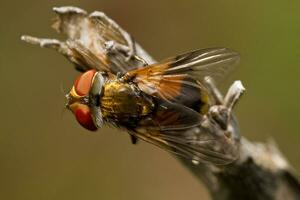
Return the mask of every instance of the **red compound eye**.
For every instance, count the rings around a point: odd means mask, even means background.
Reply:
[[[97,129],[97,128],[94,124],[93,119],[92,119],[90,110],[88,106],[81,104],[76,108],[74,113],[77,120],[83,127],[91,131],[96,131]]]
[[[93,78],[96,72],[96,70],[89,70],[81,75],[75,80],[74,85],[75,90],[78,96],[84,96],[88,95],[89,92],[91,87],[92,81]]]

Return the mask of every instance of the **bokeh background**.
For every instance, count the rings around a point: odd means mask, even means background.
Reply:
[[[299,173],[300,167],[299,103],[300,91],[300,14],[299,10],[300,2],[295,0],[285,1],[266,0],[238,1],[229,0],[223,1],[192,0],[188,1],[170,0],[161,1],[121,0],[99,1],[85,0],[44,1],[38,0],[14,1],[0,0],[0,89],[1,93],[0,136],[0,198],[8,200],[56,200],[133,199],[153,200],[210,199],[205,187],[197,180],[178,162],[167,153],[143,142],[135,146],[131,144],[127,133],[115,129],[104,128],[95,133],[88,132],[79,126],[69,112],[62,113],[65,101],[61,86],[67,91],[71,87],[73,80],[78,74],[67,60],[55,52],[26,44],[18,40],[23,33],[45,37],[60,37],[50,28],[51,20],[54,16],[51,10],[52,6],[74,5],[90,11],[97,10],[103,11],[113,18],[125,29],[152,55],[158,60],[182,52],[193,49],[218,46],[229,47],[241,53],[242,60],[239,67],[222,86],[225,91],[234,79],[241,79],[248,90],[235,110],[238,117],[243,135],[252,140],[263,141],[273,137],[282,151]]]

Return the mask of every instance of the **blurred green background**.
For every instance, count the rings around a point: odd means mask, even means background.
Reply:
[[[8,200],[53,200],[136,199],[151,200],[210,199],[206,189],[189,172],[167,153],[151,145],[142,142],[136,146],[131,145],[128,135],[124,132],[104,127],[96,133],[90,133],[81,128],[69,112],[62,113],[65,100],[60,88],[68,90],[77,74],[70,63],[63,57],[55,52],[26,44],[19,40],[20,34],[28,34],[45,37],[60,37],[49,26],[54,15],[51,10],[52,6],[74,5],[90,11],[96,10],[103,11],[113,18],[125,29],[152,55],[158,60],[176,54],[193,49],[217,46],[229,47],[241,53],[241,65],[223,85],[224,92],[234,79],[241,79],[248,90],[236,109],[243,135],[252,140],[263,141],[270,137],[275,139],[284,154],[296,169],[300,170],[299,100],[300,78],[300,2],[295,0],[285,1],[260,0],[244,1],[210,1],[196,0],[186,1],[172,0],[160,1],[122,0],[98,1],[86,0],[42,1],[38,0],[12,1],[1,0],[0,5],[0,89],[1,93],[0,138],[0,198]]]

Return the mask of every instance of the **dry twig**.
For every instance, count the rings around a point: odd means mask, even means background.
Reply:
[[[201,126],[206,128],[206,134],[202,134],[199,137],[213,138],[216,142],[208,144],[207,148],[213,149],[217,148],[222,149],[227,156],[229,160],[235,159],[235,161],[227,165],[220,166],[207,163],[192,162],[185,159],[178,158],[195,176],[204,182],[211,193],[212,198],[218,200],[237,200],[256,199],[260,200],[291,199],[300,199],[300,185],[289,164],[273,142],[263,143],[253,143],[244,138],[240,139],[238,126],[237,122],[231,112],[237,102],[244,91],[241,81],[234,82],[224,99],[218,90],[211,79],[208,76],[205,80],[215,100],[215,105],[210,108],[209,113]],[[68,40],[74,40],[78,41],[96,55],[100,57],[103,53],[107,54],[110,60],[117,65],[125,64],[131,66],[142,64],[127,58],[135,54],[142,58],[148,63],[154,63],[155,61],[141,46],[133,41],[129,34],[120,27],[103,13],[97,11],[90,14],[80,8],[72,7],[62,7],[53,9],[57,15],[57,19],[53,26],[58,32],[66,34],[69,39],[65,42],[60,41],[53,39],[42,39],[29,36],[22,36],[22,40],[32,44],[36,44],[42,47],[50,48],[54,49],[65,56],[76,65],[77,69],[84,71],[89,69],[86,65],[82,65],[82,61],[71,51]],[[225,130],[217,129],[210,123],[215,119],[220,120],[225,120]],[[111,40],[112,36],[111,33],[115,30],[123,35],[113,40]],[[182,134],[189,135],[189,132],[198,133],[200,128],[194,128]],[[106,29],[99,29],[96,23],[100,23]],[[120,41],[118,38],[124,38]]]

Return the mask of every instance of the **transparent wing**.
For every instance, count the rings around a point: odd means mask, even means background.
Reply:
[[[77,64],[77,70],[84,71],[91,69],[97,69],[101,71],[106,71],[115,74],[121,73],[123,74],[130,70],[141,67],[141,61],[134,55],[135,49],[135,43],[129,34],[125,31],[114,21],[101,12],[95,11],[89,15],[87,19],[82,19],[82,28],[78,34],[72,35],[71,39],[67,41],[67,45],[71,52],[67,56],[71,57],[71,61]],[[88,27],[89,29],[88,33],[83,31]],[[60,27],[63,23],[59,23]]]
[[[77,41],[69,40],[67,44],[69,48],[72,52],[73,60],[76,64],[80,66],[79,69],[83,69],[83,71],[85,71],[91,69],[96,69],[100,71],[109,72],[117,75],[118,72],[125,73],[127,70],[126,66],[129,66],[125,63],[120,64],[120,63],[116,64],[112,62],[108,59],[107,55],[103,54],[95,55],[94,53]]]
[[[218,164],[218,165],[227,164],[231,162],[235,159],[224,150],[220,148],[216,148],[218,140],[207,130],[201,126],[202,120],[203,120],[202,116],[198,113],[184,106],[175,103],[163,102],[153,114],[150,118],[142,120],[139,125],[132,134],[138,138],[164,149],[174,154],[185,158],[194,161]]]
[[[210,149],[211,147],[217,141],[214,139],[202,140],[186,139],[183,135],[183,131],[170,134],[170,132],[163,131],[159,134],[151,134],[135,133],[134,135],[138,138],[147,142],[155,145],[171,153],[189,160],[204,163],[210,163],[218,165],[224,165],[228,164],[232,162],[236,159],[231,156],[229,156],[225,153]]]
[[[139,126],[142,129],[146,128],[146,129],[154,132],[159,131],[165,131],[184,130],[200,125],[202,117],[199,113],[191,109],[180,104],[167,102],[162,100],[156,99],[156,103],[157,107],[152,113],[149,117],[140,120],[138,128]]]
[[[156,76],[167,75],[189,75],[195,79],[195,80],[202,81],[205,76],[210,76],[215,80],[219,80],[226,76],[235,66],[239,63],[240,57],[238,53],[229,49],[223,48],[211,48],[207,49],[202,49],[189,52],[173,57],[167,59],[155,64],[147,66],[147,67],[131,71],[130,73],[138,78],[144,78],[151,79]]]
[[[180,55],[146,67],[130,71],[125,75],[138,84],[137,85],[147,94],[154,95],[169,101],[175,101],[179,98],[184,99],[191,98],[192,91],[203,91],[204,89],[203,85],[204,77],[209,76],[219,81],[223,77],[239,62],[239,54],[229,49],[221,48],[213,48],[211,49],[207,49],[197,50]]]
[[[208,49],[197,50],[180,55],[173,58],[170,58],[157,65],[164,65],[165,62],[169,67],[166,69],[165,74],[188,74],[192,76],[195,80],[203,81],[204,76],[210,76],[216,81],[220,80],[224,77],[239,63],[240,57],[238,53],[229,49],[225,48],[210,48]]]
[[[72,61],[76,63],[76,64],[80,66],[80,68],[84,68],[86,70],[93,69],[97,69],[97,70],[109,72],[110,70],[109,65],[108,67],[108,62],[105,55],[99,55],[97,56],[91,51],[79,42],[74,40],[68,40],[67,43],[68,47],[72,52],[73,59]]]

